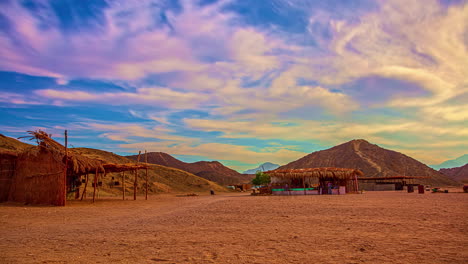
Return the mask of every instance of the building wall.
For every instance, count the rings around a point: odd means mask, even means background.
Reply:
[[[394,191],[395,189],[395,184],[381,184],[369,183],[365,183],[359,182],[359,190],[370,191]]]
[[[0,202],[3,202],[8,200],[9,190],[15,174],[15,171],[16,155],[5,153],[0,153]]]
[[[35,151],[29,151],[19,155],[16,164],[16,173],[10,189],[8,200],[28,204],[34,204],[65,205],[65,182],[64,165],[59,157],[54,156],[52,152],[43,149]]]

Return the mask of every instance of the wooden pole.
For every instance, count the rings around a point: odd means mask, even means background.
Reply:
[[[63,202],[61,203],[64,207],[66,203],[67,187],[67,179],[68,161],[68,147],[67,149],[68,142],[68,138],[67,131],[66,129],[64,133],[65,143],[65,167],[64,172],[63,191]]]
[[[94,182],[93,186],[94,184],[93,199],[93,204],[95,201],[95,197],[96,191],[97,179],[98,169],[97,167],[95,173],[94,178]]]
[[[134,192],[133,191],[133,196],[134,200],[136,200],[137,184],[137,170],[134,170],[134,184],[133,188],[134,186],[133,190]]]
[[[145,200],[149,199],[148,198],[148,169],[146,166],[146,170],[145,168],[146,172],[145,171],[146,176],[146,180],[145,187],[146,188],[145,193]],[[147,152],[145,149],[145,162],[147,165]]]
[[[103,178],[106,178],[107,174],[104,168],[104,173]],[[101,184],[103,185],[104,184],[101,179]],[[101,187],[102,187],[102,186],[101,185]]]
[[[358,175],[354,174],[355,184],[355,188],[357,193],[359,193],[358,182],[357,176]]]
[[[84,189],[81,197],[81,202],[86,194],[86,190],[88,183],[88,179],[89,177],[88,176],[90,175],[86,174],[86,177]]]
[[[99,200],[100,195],[99,197],[99,195],[100,191],[99,193],[100,190],[99,183],[100,178],[99,180],[100,172],[97,173],[97,177],[96,184],[97,184],[96,187],[96,192],[97,190],[96,195]]]
[[[125,173],[123,170],[122,175],[122,186],[123,196],[123,200],[125,200]]]
[[[306,195],[306,191],[305,182],[305,176],[303,176],[303,183],[304,195]]]
[[[136,200],[137,185],[138,173],[138,169],[135,170],[134,186],[134,200]],[[137,164],[138,164],[140,159],[141,152],[140,150],[138,156],[137,160]]]

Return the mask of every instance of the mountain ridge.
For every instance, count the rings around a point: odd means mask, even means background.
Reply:
[[[443,174],[412,158],[402,153],[380,147],[363,139],[355,139],[328,149],[314,152],[307,155],[297,160],[280,167],[278,169],[306,168],[313,167],[328,167],[351,168],[357,168],[364,172],[365,177],[405,176],[429,176],[430,179],[421,180],[422,183],[427,184],[446,186],[451,185],[460,185],[456,182]]]
[[[428,166],[436,170],[439,170],[443,168],[454,168],[463,166],[468,163],[468,154],[465,154],[461,156],[454,159],[448,160],[436,165],[430,165]]]
[[[252,177],[248,175],[244,175],[232,169],[225,166],[219,161],[199,161],[191,163],[184,162],[179,160],[175,158],[169,154],[162,152],[148,152],[148,163],[157,164],[178,169],[189,172],[193,174],[217,183],[223,185],[227,185],[245,183],[249,183]],[[136,161],[137,155],[132,155],[130,156],[125,156]]]
[[[459,167],[451,168],[443,168],[439,170],[442,173],[446,175],[450,178],[456,181],[464,183],[468,183],[468,163],[464,165]]]
[[[242,173],[245,174],[254,174],[258,171],[266,171],[273,170],[279,167],[280,167],[280,165],[269,162],[266,162],[260,165],[256,168],[247,170]]]

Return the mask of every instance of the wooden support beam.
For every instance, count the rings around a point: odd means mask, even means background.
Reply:
[[[122,186],[123,196],[123,200],[125,200],[125,173],[123,170],[122,175]]]
[[[148,167],[146,167],[146,174],[145,172],[146,176],[145,191],[145,200],[149,199],[148,198]],[[145,149],[145,163],[149,162],[147,160],[147,152]]]
[[[305,181],[305,176],[303,176],[303,183],[304,195],[306,195]]]
[[[137,187],[138,173],[138,169],[135,170],[134,186],[134,200],[136,200]],[[137,164],[139,163],[140,159],[141,152],[140,150],[138,156],[137,160]]]
[[[81,202],[86,195],[86,191],[88,183],[88,178],[89,178],[88,176],[90,175],[86,174],[85,184],[83,192],[81,198]]]
[[[97,167],[95,173],[94,177],[94,181],[93,186],[94,186],[93,195],[93,204],[95,201],[96,190],[97,180],[98,169]]]
[[[97,184],[96,189],[97,193],[96,195],[99,200],[100,195],[99,197],[100,190],[99,181],[100,181],[99,176],[100,178],[100,172],[97,173],[97,178],[96,182]]]
[[[357,193],[359,193],[358,181],[357,176],[358,175],[354,174],[355,188]]]
[[[134,181],[133,196],[134,200],[136,200],[137,184],[137,171],[139,170],[134,170]]]

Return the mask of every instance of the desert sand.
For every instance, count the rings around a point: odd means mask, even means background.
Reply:
[[[137,201],[106,198],[94,204],[87,202],[71,202],[65,207],[47,207],[0,204],[0,263],[315,263],[468,263],[468,195],[463,193],[422,194],[399,192],[367,192],[363,194],[352,194],[337,196],[296,196],[292,197],[264,196],[251,196],[245,193],[229,193],[212,196],[181,197],[174,195],[157,195],[149,197],[147,202],[140,196]]]

